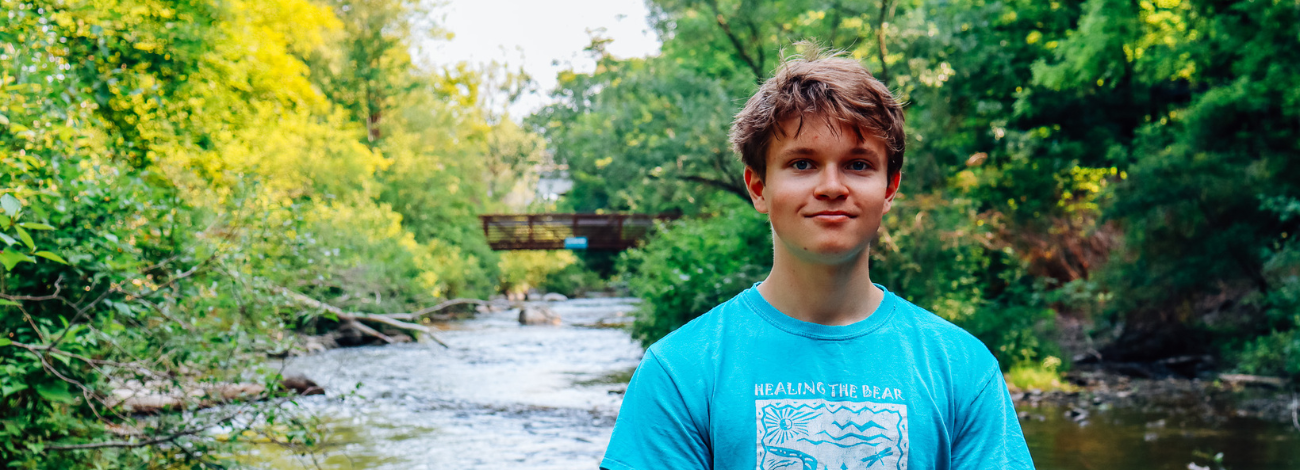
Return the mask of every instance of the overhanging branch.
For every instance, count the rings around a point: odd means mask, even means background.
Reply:
[[[744,202],[750,202],[750,197],[746,188],[733,182],[721,180],[695,175],[684,175],[679,178],[688,181],[697,182],[717,188],[741,198]]]
[[[761,66],[752,59],[738,38],[731,29],[730,25],[720,11],[717,0],[709,0],[709,4],[715,15],[715,20],[729,40],[741,58],[750,68],[757,80],[761,80],[763,77]]]

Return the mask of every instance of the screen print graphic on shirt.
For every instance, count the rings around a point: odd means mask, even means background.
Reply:
[[[840,470],[879,469],[902,470],[907,469],[908,437],[907,406],[899,403],[884,403],[876,400],[902,400],[897,389],[840,384],[806,383],[780,384],[781,390],[774,389],[773,384],[755,384],[756,394],[757,470]],[[803,397],[808,398],[775,398],[771,395]]]

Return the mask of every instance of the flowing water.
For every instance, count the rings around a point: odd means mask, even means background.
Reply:
[[[641,348],[621,329],[608,327],[628,321],[635,299],[578,299],[548,305],[564,319],[560,326],[520,326],[515,309],[448,324],[437,334],[450,348],[428,343],[338,349],[290,360],[286,370],[301,372],[324,387],[327,395],[299,399],[302,409],[321,418],[328,440],[314,456],[300,456],[271,445],[256,448],[248,461],[261,468],[380,469],[595,469],[607,443],[622,397],[622,386],[641,357]],[[1300,469],[1300,433],[1287,426],[1255,420],[1163,415],[1119,408],[1095,409],[1082,423],[1066,416],[1063,408],[1022,408],[1022,422],[1037,468],[1048,470]]]
[[[325,449],[313,460],[265,445],[255,457],[267,468],[380,469],[572,469],[596,467],[607,443],[621,401],[623,384],[643,352],[623,329],[608,327],[628,320],[635,299],[582,299],[551,303],[549,307],[563,319],[563,325],[521,326],[517,310],[480,315],[473,319],[453,323],[435,334],[451,348],[432,343],[407,344],[341,349],[292,359],[285,369],[300,372],[323,386],[327,394],[300,400],[306,410],[323,417],[329,439]]]

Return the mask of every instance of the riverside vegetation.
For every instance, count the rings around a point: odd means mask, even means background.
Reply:
[[[485,297],[500,285],[528,282],[529,263],[561,266],[565,260],[550,255],[505,264],[524,274],[501,271],[502,257],[490,251],[477,228],[476,213],[520,208],[510,201],[544,163],[540,138],[515,124],[489,97],[508,96],[528,85],[527,77],[498,65],[423,67],[412,62],[410,45],[449,34],[421,21],[423,5],[400,1],[0,0],[0,335],[0,462],[4,468],[223,467],[243,441],[254,439],[303,449],[316,443],[312,424],[284,411],[292,404],[265,358],[289,353],[297,335],[324,332],[341,322],[337,311],[367,313],[412,312],[451,297]],[[115,391],[142,386],[186,402],[154,416],[132,416]],[[223,393],[232,384],[244,384],[257,394]],[[213,411],[195,412],[193,408],[227,402]]]
[[[1299,8],[1277,0],[1229,1],[651,0],[651,22],[664,43],[656,57],[621,59],[608,54],[599,32],[593,39],[594,73],[562,72],[554,103],[517,125],[502,105],[531,86],[527,76],[499,65],[419,67],[410,46],[451,34],[426,20],[433,5],[401,0],[40,0],[0,0],[0,433],[0,462],[15,468],[223,468],[250,439],[307,451],[319,441],[316,425],[298,412],[267,357],[290,353],[298,335],[322,333],[359,314],[414,312],[453,297],[479,297],[541,285],[572,292],[612,281],[645,299],[631,331],[646,345],[764,276],[771,243],[765,220],[749,209],[725,135],[732,115],[796,40],[813,39],[862,61],[909,104],[904,187],[873,254],[878,283],[976,333],[1017,377],[1048,384],[1083,361],[1178,365],[1185,376],[1222,371],[1300,379],[1300,158]],[[481,237],[474,215],[500,210],[623,211],[680,214],[647,244],[616,259],[595,254],[495,254]],[[130,415],[113,392],[132,383],[181,394],[187,404],[149,416]],[[525,195],[540,173],[565,169],[575,185],[557,204],[527,206]],[[251,384],[255,394],[221,393],[229,384]]]

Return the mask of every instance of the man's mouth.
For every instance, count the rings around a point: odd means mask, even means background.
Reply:
[[[820,211],[807,216],[813,218],[827,220],[846,220],[857,216],[845,211]]]

